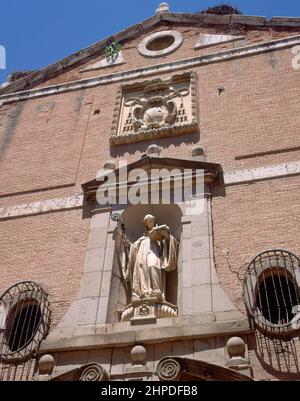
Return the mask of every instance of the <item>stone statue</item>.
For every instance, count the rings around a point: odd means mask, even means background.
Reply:
[[[123,238],[123,256],[120,258],[122,269],[123,282],[127,283],[127,291],[130,287],[130,301],[142,300],[149,298],[164,302],[166,299],[166,272],[174,271],[177,267],[178,247],[178,243],[174,236],[170,234],[170,230],[167,225],[157,226],[155,217],[151,215],[146,215],[143,220],[145,227],[145,234],[132,244],[120,229]]]

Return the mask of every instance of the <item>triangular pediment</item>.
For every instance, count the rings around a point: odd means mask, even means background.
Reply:
[[[205,42],[205,46],[213,46],[213,45],[239,39],[237,36],[227,34],[228,30],[233,30],[237,26],[248,26],[254,29],[265,27],[279,26],[283,27],[300,26],[300,20],[296,18],[287,18],[275,17],[268,21],[265,17],[238,15],[218,15],[199,13],[173,13],[172,12],[158,12],[153,16],[111,36],[108,37],[88,47],[76,52],[65,58],[12,82],[7,83],[0,87],[0,96],[3,95],[30,89],[47,82],[58,75],[62,74],[82,65],[83,69],[87,67],[87,63],[91,61],[92,69],[105,66],[106,62],[103,56],[105,53],[105,48],[113,42],[116,41],[123,45],[150,32],[160,26],[170,29],[174,26],[191,27],[216,27],[220,34],[216,35],[203,36],[199,38],[201,47]],[[121,62],[119,58],[118,64]]]
[[[113,174],[117,178],[121,176],[124,177],[125,168],[127,175],[134,170],[143,169],[148,175],[153,170],[159,170],[166,169],[170,171],[174,169],[179,169],[182,173],[185,170],[194,170],[192,171],[202,170],[207,181],[218,183],[221,179],[222,168],[220,164],[204,162],[202,161],[171,158],[154,157],[146,156],[138,160],[120,168],[115,169],[111,166],[108,167],[104,166],[103,173],[109,178],[110,174]],[[82,185],[83,191],[86,194],[95,193],[100,186],[105,185],[106,180],[96,178]]]

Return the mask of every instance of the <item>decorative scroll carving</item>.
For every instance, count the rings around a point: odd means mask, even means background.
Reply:
[[[101,365],[95,363],[88,366],[84,368],[81,374],[79,381],[103,381],[108,380],[108,374],[105,370]]]
[[[112,128],[111,145],[133,142],[195,131],[198,127],[197,86],[197,77],[195,73],[185,73],[183,74],[174,76],[170,79],[164,81],[160,79],[122,86],[118,93],[116,98],[115,117]]]
[[[172,358],[166,358],[162,360],[161,360],[158,365],[156,371],[157,376],[158,376],[161,381],[174,381],[179,380],[179,379],[181,375],[181,367],[178,361]]]

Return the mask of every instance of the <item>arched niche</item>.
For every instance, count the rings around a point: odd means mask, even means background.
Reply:
[[[154,215],[158,225],[167,224],[170,228],[170,233],[176,238],[179,243],[178,265],[176,270],[167,273],[166,282],[166,301],[176,306],[178,302],[178,273],[180,266],[180,256],[181,250],[180,243],[182,232],[182,212],[181,207],[175,204],[165,205],[151,205],[139,204],[137,205],[131,205],[119,212],[125,225],[126,235],[130,242],[134,242],[143,235],[145,228],[143,222],[145,215],[150,214]],[[111,284],[111,293],[108,316],[108,322],[116,322],[120,321],[120,312],[128,303],[125,291],[120,279],[120,270],[115,249],[115,254],[113,268],[113,276]]]

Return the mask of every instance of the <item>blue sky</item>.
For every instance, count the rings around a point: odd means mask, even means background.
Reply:
[[[34,0],[2,0],[0,7],[0,44],[6,48],[6,70],[0,69],[0,82],[4,81],[7,75],[13,70],[37,69],[54,62],[68,55],[110,35],[153,15],[160,1],[156,0],[55,0],[48,1]],[[168,0],[172,12],[194,12],[202,10],[206,7],[222,3],[229,3],[238,7],[247,15],[260,15],[268,17],[277,16],[300,16],[300,3],[295,0],[234,0],[230,1],[206,0]]]

